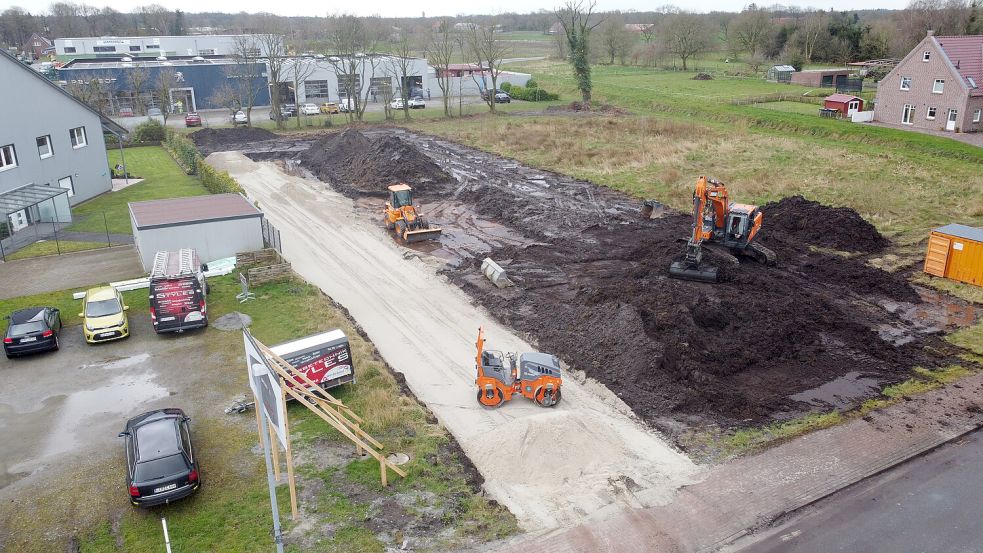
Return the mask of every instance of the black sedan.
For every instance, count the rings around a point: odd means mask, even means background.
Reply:
[[[168,408],[149,412],[130,419],[119,436],[125,438],[125,451],[127,463],[127,484],[131,504],[146,507],[170,503],[190,495],[200,487],[201,481],[197,462],[194,456],[190,435],[189,418],[179,408]]]
[[[32,307],[19,310],[6,317],[9,322],[3,343],[5,353],[8,358],[19,355],[59,349],[58,334],[62,327],[62,323],[59,310],[51,307]]]

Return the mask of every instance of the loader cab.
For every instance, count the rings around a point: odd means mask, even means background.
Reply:
[[[399,209],[403,207],[412,206],[412,196],[411,189],[407,184],[392,185],[388,188],[390,192],[389,202],[393,209]]]

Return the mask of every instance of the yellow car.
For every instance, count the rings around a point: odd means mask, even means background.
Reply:
[[[129,308],[123,302],[121,294],[114,288],[110,286],[103,286],[90,289],[85,293],[83,301],[83,312],[78,315],[82,319],[84,337],[87,343],[96,343],[124,338],[129,335],[128,319],[126,312]]]
[[[327,102],[320,105],[320,112],[326,114],[335,114],[340,113],[340,107],[335,103],[331,102]]]

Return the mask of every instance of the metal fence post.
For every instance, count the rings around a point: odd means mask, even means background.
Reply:
[[[109,231],[108,226],[108,222],[107,220],[105,211],[103,211],[102,214],[104,221],[104,227],[106,232],[107,240],[107,247],[111,247],[111,240]]]
[[[56,222],[52,222],[54,237],[56,245],[56,250],[58,255],[61,255],[59,239],[58,237],[57,224]]]

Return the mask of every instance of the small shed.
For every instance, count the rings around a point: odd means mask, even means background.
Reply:
[[[983,287],[983,229],[957,224],[950,224],[934,230],[930,233],[924,267],[924,271],[929,274]]]
[[[844,79],[848,79],[853,70],[846,68],[836,69],[805,70],[794,73],[791,77],[791,83],[812,87],[823,87],[832,88],[836,86],[837,81]]]
[[[792,74],[795,73],[795,68],[790,65],[776,65],[768,69],[766,76],[767,81],[786,83],[791,82]]]
[[[863,99],[854,95],[836,93],[826,97],[824,101],[824,109],[834,109],[840,112],[844,117],[848,117],[858,112],[863,111]]]
[[[149,271],[157,251],[174,251],[186,248],[195,249],[202,262],[206,263],[219,259],[233,256],[239,252],[263,249],[262,212],[240,194],[229,193],[128,203],[134,238],[144,268]]]

